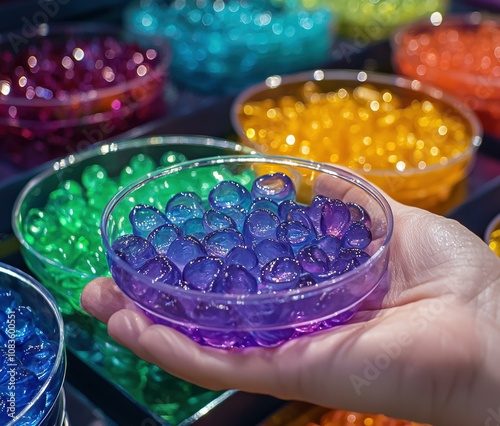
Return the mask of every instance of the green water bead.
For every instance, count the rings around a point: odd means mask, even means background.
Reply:
[[[154,160],[150,157],[144,154],[138,154],[130,159],[129,163],[120,173],[118,181],[121,186],[125,186],[147,174],[155,170],[156,166]]]
[[[84,189],[81,184],[74,180],[68,180],[61,182],[58,188],[63,190],[68,194],[77,197],[82,197],[83,199],[84,193]]]
[[[160,166],[166,167],[174,165],[183,162],[187,161],[187,157],[184,154],[173,151],[169,151],[164,154],[163,155],[160,160]]]
[[[87,191],[92,191],[101,187],[107,182],[108,178],[108,174],[106,170],[100,165],[95,164],[86,167],[82,173],[81,180],[83,185]]]

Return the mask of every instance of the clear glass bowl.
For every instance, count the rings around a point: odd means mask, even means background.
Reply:
[[[107,334],[106,327],[83,311],[80,304],[80,296],[83,289],[90,280],[108,274],[107,264],[104,259],[104,268],[94,273],[77,269],[51,259],[27,241],[25,221],[29,211],[45,206],[49,198],[49,194],[57,188],[61,182],[72,179],[81,182],[82,173],[87,166],[98,165],[104,167],[111,178],[116,177],[129,163],[131,159],[139,154],[149,155],[157,164],[165,153],[172,151],[183,154],[189,159],[254,152],[249,148],[230,141],[203,136],[157,136],[97,146],[55,162],[48,169],[36,176],[23,188],[15,204],[12,215],[12,228],[21,245],[21,253],[27,265],[54,296],[64,316],[67,346],[94,369],[114,382],[120,390],[172,423],[176,424],[185,419],[214,399],[218,394],[186,383],[172,377],[158,368],[139,359],[135,355],[112,340]],[[87,231],[95,234],[100,243],[98,222],[95,228]],[[98,247],[89,247],[88,256],[98,251]],[[62,233],[58,230],[56,235],[51,235],[56,242]]]
[[[164,96],[169,76],[170,52],[163,42],[144,36],[139,42],[130,40],[127,34],[116,27],[97,23],[64,25],[41,25],[35,35],[28,40],[28,44],[15,44],[10,41],[9,34],[0,37],[0,53],[2,60],[0,71],[0,136],[3,140],[2,150],[11,162],[28,168],[55,158],[65,156],[87,147],[93,143],[102,141],[167,113],[168,106]],[[21,72],[21,62],[24,68]]]
[[[32,277],[17,269],[8,265],[0,263],[0,290],[14,290],[21,298],[20,304],[31,308],[36,316],[36,327],[43,331],[46,337],[57,345],[57,350],[52,368],[45,378],[38,391],[30,402],[25,407],[16,407],[15,401],[10,407],[14,408],[15,416],[8,420],[5,426],[29,426],[33,425],[46,426],[62,426],[66,416],[63,386],[66,368],[64,329],[62,316],[54,299],[44,287]],[[15,324],[19,321],[18,328],[23,318],[19,318]],[[16,368],[16,363],[7,367]],[[3,324],[7,327],[7,323]]]
[[[486,133],[500,138],[500,75],[488,67],[494,67],[496,54],[494,50],[500,33],[500,21],[498,16],[473,12],[474,13],[453,15],[422,20],[403,27],[396,32],[391,40],[392,46],[392,60],[394,68],[401,74],[439,88],[456,97],[478,114]],[[489,56],[484,52],[484,60],[479,54],[483,54],[482,49],[489,49]],[[483,69],[483,63],[489,65]],[[426,44],[419,44],[422,39]],[[453,35],[460,34],[459,38]]]
[[[477,150],[482,141],[482,127],[475,114],[460,102],[440,90],[417,81],[395,76],[351,70],[312,70],[307,72],[286,76],[270,76],[265,82],[255,85],[240,93],[234,101],[231,110],[232,125],[241,141],[266,154],[289,155],[316,161],[334,163],[348,167],[380,187],[392,197],[404,203],[432,210],[449,199],[455,185],[466,177],[471,170]],[[454,153],[446,161],[438,162],[433,158],[434,164],[406,162],[401,171],[396,164],[389,164],[389,149],[404,150],[406,156],[415,154],[421,148],[416,144],[410,144],[411,132],[403,134],[396,127],[405,120],[404,112],[389,124],[384,116],[380,121],[372,121],[371,129],[359,131],[359,125],[364,125],[364,108],[350,106],[347,110],[353,113],[352,120],[337,118],[338,127],[332,112],[307,114],[293,106],[289,109],[291,115],[280,120],[277,126],[270,133],[269,120],[247,116],[244,109],[246,105],[255,106],[265,111],[272,109],[291,99],[300,99],[304,104],[311,95],[308,84],[314,86],[313,92],[319,92],[318,99],[323,99],[342,89],[353,91],[361,87],[367,87],[380,94],[387,92],[398,97],[400,101],[399,110],[410,110],[413,101],[423,102],[430,101],[439,112],[438,119],[455,120],[463,125],[463,131],[459,139],[449,137],[444,148]],[[390,139],[376,142],[382,143],[384,163],[373,161],[373,166],[361,165],[361,160],[379,159],[377,152],[365,145],[363,137],[374,139],[383,133],[395,143],[392,149],[389,145]],[[430,162],[432,153],[427,153],[422,159]],[[382,112],[382,98],[377,104]],[[432,144],[437,135],[428,138]],[[463,147],[459,152],[454,152],[457,146]],[[292,135],[293,139],[289,144],[288,135]],[[307,150],[301,149],[304,140]],[[313,121],[317,121],[317,127],[312,127]],[[402,137],[401,143],[395,136]]]
[[[392,212],[387,202],[375,187],[347,171],[323,164],[285,157],[228,156],[228,157],[199,160],[168,168],[152,173],[139,182],[130,185],[118,193],[107,206],[103,215],[101,231],[112,275],[121,290],[131,298],[153,321],[173,327],[201,344],[222,347],[275,346],[287,341],[321,329],[326,329],[343,323],[350,319],[365,298],[371,294],[385,276],[387,270],[389,247],[393,226]],[[122,235],[130,233],[130,222],[124,219],[124,212],[130,211],[130,197],[141,203],[148,192],[174,181],[178,192],[195,191],[200,194],[198,177],[190,177],[194,172],[198,176],[218,176],[220,181],[234,178],[257,177],[278,171],[286,173],[293,180],[297,193],[297,202],[308,206],[315,195],[323,195],[349,202],[355,202],[366,208],[372,220],[373,241],[366,250],[371,257],[368,261],[357,268],[338,277],[320,280],[317,285],[273,293],[262,292],[257,294],[233,295],[193,290],[155,282],[146,276],[139,273],[117,255],[110,247]],[[157,207],[162,209],[168,198],[159,191]],[[202,201],[208,194],[209,186],[203,189]]]

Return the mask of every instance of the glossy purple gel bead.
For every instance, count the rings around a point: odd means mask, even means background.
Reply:
[[[211,291],[215,281],[223,269],[223,263],[220,258],[212,256],[204,256],[192,260],[188,263],[186,265],[183,272],[183,280],[188,288],[195,290],[206,292]]]
[[[302,270],[297,259],[284,257],[282,258],[278,258],[271,261],[263,267],[261,274],[261,280],[263,284],[268,286],[274,290],[278,291],[295,288],[299,282]]]
[[[252,185],[251,194],[254,199],[261,197],[269,198],[279,204],[280,203],[287,200],[294,200],[296,195],[296,191],[293,183],[289,176],[283,173],[279,172],[261,176],[255,179]]]
[[[266,239],[259,242],[255,247],[254,251],[258,259],[260,267],[262,267],[274,259],[281,257],[287,257],[294,258],[294,253],[291,246],[286,242],[279,241],[275,239]]]
[[[299,262],[304,271],[314,274],[324,274],[328,272],[329,268],[329,259],[327,254],[320,248],[318,246],[310,245],[300,250],[297,256]]]
[[[214,231],[221,230],[228,228],[236,229],[236,224],[232,218],[216,210],[210,209],[205,212],[202,219],[204,228],[206,233],[210,233]]]
[[[342,243],[340,239],[336,237],[329,235],[325,235],[315,240],[314,244],[323,250],[327,255],[330,260],[333,260],[339,257],[340,251],[342,247]]]
[[[282,221],[287,219],[287,216],[289,212],[295,209],[301,208],[301,207],[296,201],[292,200],[285,200],[279,204],[278,211],[278,216]]]
[[[339,259],[350,261],[355,268],[366,262],[370,259],[370,255],[369,255],[364,251],[360,249],[354,248],[343,248],[340,252]]]
[[[225,266],[236,265],[240,265],[245,267],[249,271],[251,271],[258,266],[258,259],[256,255],[255,251],[245,247],[237,246],[230,250],[227,254],[224,260]]]
[[[276,231],[277,239],[282,242],[289,244],[292,248],[295,254],[302,248],[311,243],[316,237],[315,231],[302,223],[297,221],[284,221],[286,222],[281,222]]]
[[[270,211],[277,215],[278,215],[278,213],[279,207],[277,203],[270,199],[266,197],[259,197],[254,200],[251,205],[249,209],[250,212],[261,209],[265,209]]]
[[[311,203],[306,209],[307,213],[313,224],[319,236],[321,233],[321,220],[323,205],[331,199],[327,197],[322,195],[316,195],[313,199]]]
[[[208,200],[211,207],[216,210],[232,207],[239,206],[247,211],[252,201],[252,198],[249,192],[245,187],[238,183],[233,181],[222,181],[215,186],[209,193]]]
[[[133,229],[133,233],[146,239],[150,233],[155,229],[168,222],[166,216],[156,208],[149,205],[141,204],[134,207],[128,216]]]
[[[176,286],[179,285],[182,276],[179,269],[171,260],[164,256],[158,255],[148,261],[137,271],[141,274],[148,277],[150,281],[154,283],[158,282]]]
[[[314,225],[311,219],[305,209],[301,207],[298,207],[290,209],[286,216],[286,221],[296,221],[301,223],[305,226],[310,229],[315,233],[316,233]]]
[[[233,294],[240,295],[253,294],[257,293],[258,285],[257,281],[255,278],[243,265],[233,264],[225,268],[218,278],[214,287],[214,291],[225,294]]]
[[[371,219],[368,213],[365,208],[356,203],[349,202],[345,204],[349,209],[350,212],[351,222],[360,222],[366,226],[367,228],[371,228]]]
[[[245,241],[248,246],[253,247],[260,241],[264,239],[276,239],[276,231],[280,221],[276,215],[268,210],[261,209],[250,213],[246,218],[243,229],[243,234]]]
[[[224,258],[233,248],[244,245],[244,240],[241,233],[234,229],[229,228],[210,233],[203,239],[202,243],[208,255]]]
[[[371,243],[372,239],[372,235],[370,229],[361,222],[353,222],[344,233],[342,239],[342,243],[345,248],[355,248],[363,250]]]
[[[151,232],[147,238],[148,241],[155,247],[156,251],[160,254],[164,254],[167,252],[168,248],[173,241],[181,235],[181,233],[178,227],[170,223],[167,223],[163,225],[158,227]]]
[[[201,199],[195,192],[181,192],[172,197],[168,202],[165,210],[167,219],[177,226],[181,225],[186,221],[193,218],[202,218],[203,216],[204,210]]]
[[[139,268],[148,260],[152,258],[157,254],[154,246],[147,240],[139,236],[127,234],[119,237],[112,245],[112,249],[118,256],[135,269]]]
[[[174,240],[171,244],[167,251],[166,255],[170,260],[174,262],[177,267],[182,271],[187,263],[191,260],[206,255],[206,251],[200,242],[195,238],[191,236],[181,236]]]
[[[219,211],[223,214],[231,218],[234,222],[238,231],[242,232],[245,220],[246,220],[247,214],[246,210],[240,206],[232,206],[234,207],[221,208]]]
[[[331,235],[337,237],[341,237],[348,227],[350,222],[350,215],[349,208],[341,201],[337,199],[329,199],[323,206],[321,212],[320,228],[322,234]]]

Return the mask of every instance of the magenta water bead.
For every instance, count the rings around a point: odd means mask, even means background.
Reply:
[[[168,301],[162,309],[176,315],[183,311],[192,320],[207,323],[216,328],[218,323],[239,322],[254,326],[260,321],[261,325],[278,318],[282,321],[295,314],[287,307],[258,315],[236,305],[223,306],[215,301],[223,295],[242,297],[263,294],[284,294],[308,287],[313,288],[326,280],[348,273],[371,259],[366,250],[372,240],[370,215],[362,206],[322,195],[315,196],[310,205],[301,205],[296,199],[297,192],[291,177],[284,173],[272,173],[257,177],[246,185],[230,180],[221,181],[209,191],[206,199],[194,192],[179,192],[166,201],[165,212],[152,206],[140,205],[133,208],[129,218],[134,233],[120,236],[112,246],[113,251],[135,271],[146,276],[161,294],[162,285],[177,288],[175,296],[164,296]],[[243,334],[179,328],[200,343],[223,347],[274,346],[305,330],[315,330],[318,326],[298,327],[296,332],[288,328],[277,331],[262,331]],[[207,301],[196,303],[194,293],[214,295],[214,304]],[[151,300],[151,293],[144,292],[144,299],[134,291],[145,307]],[[327,309],[327,305],[321,299],[315,302],[315,310]]]

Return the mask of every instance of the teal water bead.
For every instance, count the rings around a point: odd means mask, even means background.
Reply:
[[[167,202],[165,213],[168,220],[174,224],[179,226],[189,219],[196,218],[203,218],[204,210],[200,196],[194,192],[183,192],[178,194],[177,194]]]
[[[181,231],[184,236],[190,235],[201,241],[207,234],[204,225],[202,218],[194,218],[186,221],[182,226]]]
[[[133,233],[146,239],[152,231],[161,226],[166,224],[168,220],[166,216],[156,208],[150,205],[139,204],[133,208],[129,215],[129,219],[133,229]]]

